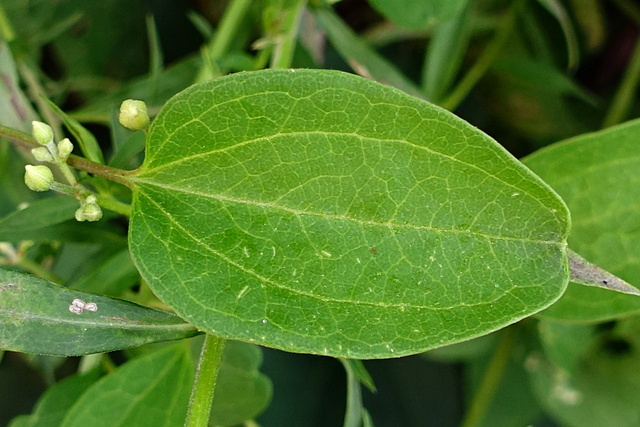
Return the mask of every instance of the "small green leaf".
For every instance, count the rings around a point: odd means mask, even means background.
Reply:
[[[376,391],[376,387],[369,373],[361,360],[353,359],[340,359],[341,363],[344,365],[346,369],[350,370],[353,374],[356,380],[363,384],[367,389],[373,393]]]
[[[398,25],[411,30],[424,30],[429,28],[435,24],[451,19],[467,4],[468,0],[423,0],[419,1],[413,0],[370,0],[371,5],[387,18]]]
[[[442,109],[370,80],[340,72],[321,70],[268,70],[232,75],[189,88],[168,102],[151,127],[144,165],[130,178],[134,186],[130,237],[133,261],[158,297],[199,328],[216,335],[297,352],[308,352],[351,358],[378,358],[402,356],[471,338],[496,330],[545,308],[561,295],[569,278],[565,251],[569,220],[564,203],[548,187],[485,134]]]
[[[347,398],[345,416],[343,426],[346,427],[360,427],[362,424],[363,414],[365,410],[362,403],[361,385],[355,373],[354,366],[350,361],[353,359],[345,359],[341,358],[340,361],[344,366],[347,376]]]
[[[422,73],[422,85],[425,97],[435,103],[445,97],[457,75],[462,64],[471,34],[472,29],[469,8],[464,7],[450,20],[434,27],[433,35],[429,43]]]
[[[272,397],[272,386],[269,378],[259,371],[262,361],[262,350],[254,345],[232,341],[228,341],[225,346],[217,381],[211,415],[211,423],[217,426],[238,425],[257,416],[266,408]]]
[[[89,388],[78,400],[68,413],[61,425],[63,427],[84,427],[89,425],[97,427],[162,426],[172,427],[182,425],[185,419],[191,384],[194,374],[194,368],[186,345],[179,344],[127,362]]]
[[[0,241],[5,241],[16,242],[26,240],[33,240],[33,237],[39,235],[46,228],[74,218],[74,213],[78,206],[78,201],[70,197],[59,196],[55,197],[50,197],[32,202],[8,215],[0,220]]]
[[[90,386],[98,380],[99,376],[99,371],[95,369],[83,375],[76,375],[66,378],[50,387],[42,396],[39,400],[32,414],[20,416],[12,420],[9,427],[36,427],[59,426],[63,420],[67,412],[76,401],[86,390]]]
[[[63,288],[38,278],[0,268],[0,349],[30,353],[69,356],[110,351],[132,347],[154,342],[179,339],[194,336],[198,331],[175,316],[167,313],[126,302]],[[96,304],[98,311],[80,310],[80,315],[70,311],[70,307],[75,299]]]
[[[640,120],[631,122],[595,133],[583,135],[551,146],[535,153],[524,160],[525,164],[538,174],[561,195],[571,210],[572,218],[572,230],[569,240],[570,247],[585,258],[637,287],[640,283],[640,218],[638,211],[640,204],[640,159],[637,139],[640,132]],[[560,300],[540,315],[560,320],[577,321],[593,321],[604,320],[640,312],[640,298],[600,289],[572,284]]]

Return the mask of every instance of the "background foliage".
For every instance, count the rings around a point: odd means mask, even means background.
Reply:
[[[572,216],[571,248],[633,284],[640,283],[637,138],[640,122],[628,120],[638,116],[637,85],[640,75],[639,8],[627,0],[577,0],[337,1],[333,6],[321,1],[279,0],[212,2],[87,2],[80,0],[4,0],[0,5],[3,42],[0,46],[0,124],[28,132],[32,120],[39,118],[53,124],[65,121],[86,158],[106,158],[109,165],[130,170],[141,165],[144,135],[125,130],[117,124],[117,109],[124,98],[144,99],[155,114],[170,97],[193,83],[239,71],[286,67],[338,69],[358,73],[449,109],[494,138],[544,180],[565,200]],[[547,310],[488,336],[412,357],[364,362],[378,391],[361,391],[375,425],[519,425],[632,426],[640,424],[636,395],[640,389],[638,298],[571,284],[564,296]],[[104,355],[65,358],[5,352],[0,367],[0,424],[20,414],[11,425],[134,425],[137,417],[117,419],[111,405],[127,408],[128,401],[99,405],[124,389],[136,391],[143,413],[178,426],[184,414],[178,410],[158,413],[187,398],[200,337],[171,344],[155,344]],[[23,165],[31,161],[4,141],[0,146],[0,232],[3,264],[13,271],[26,271],[79,292],[117,297],[149,307],[164,308],[140,279],[128,253],[126,221],[109,210],[98,224],[74,222],[75,200],[32,193],[22,183]],[[232,425],[255,419],[262,425],[337,425],[343,421],[346,403],[345,370],[335,359],[286,353],[236,342],[226,347],[213,415],[215,424]],[[46,294],[23,297],[25,311],[48,316]],[[122,302],[123,316],[158,316],[157,312]],[[123,189],[95,179],[92,183],[126,200],[130,195]],[[69,114],[60,119],[42,95]],[[176,401],[157,404],[170,388]],[[0,315],[7,315],[6,301],[0,301]],[[36,347],[11,349],[40,353]],[[79,122],[96,136],[90,138]]]

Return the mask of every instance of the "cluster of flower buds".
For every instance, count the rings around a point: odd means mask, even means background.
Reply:
[[[90,195],[85,198],[80,200],[80,208],[76,209],[75,216],[76,220],[81,222],[86,221],[93,222],[97,221],[101,219],[103,214],[101,209],[97,202],[97,198],[93,195]]]
[[[47,124],[33,120],[32,125],[32,134],[37,143],[42,146],[31,150],[32,154],[37,161],[50,163],[60,165],[66,162],[73,149],[73,145],[69,139],[65,138],[57,144],[54,141],[54,136],[52,128]],[[54,182],[53,174],[50,168],[44,165],[25,165],[25,183],[31,190],[40,192],[49,190]]]
[[[84,310],[95,312],[98,310],[97,304],[92,302],[87,303],[80,299],[74,299],[69,307],[69,311],[73,313],[78,315],[82,314]]]
[[[66,162],[73,149],[73,145],[69,139],[65,138],[55,145],[54,140],[53,129],[48,125],[44,123],[36,121],[32,121],[32,134],[34,138],[42,147],[35,148],[31,151],[35,159],[42,162],[47,162],[57,164]]]
[[[86,196],[86,191],[73,190],[76,186],[75,178],[68,168],[66,162],[74,147],[69,139],[65,138],[56,144],[54,140],[54,134],[51,126],[35,120],[32,124],[32,136],[40,146],[31,150],[32,154],[37,161],[49,163],[58,166],[65,175],[72,186],[70,190],[63,191],[76,196],[80,201],[80,208],[76,211],[75,216],[78,221],[97,221],[102,218],[102,211],[94,195]],[[54,189],[61,191],[66,187],[56,182],[52,171],[47,165],[25,165],[25,183],[31,190],[40,192]]]
[[[40,146],[32,149],[31,153],[38,162],[49,163],[57,166],[70,185],[63,185],[55,181],[52,170],[47,165],[26,165],[24,179],[26,184],[31,190],[41,192],[52,189],[74,196],[80,200],[80,206],[75,213],[75,218],[79,221],[97,221],[101,219],[103,214],[95,196],[87,195],[89,191],[83,187],[78,185],[76,178],[66,163],[74,147],[69,139],[65,138],[56,144],[54,140],[54,133],[52,128],[44,122],[32,121],[32,136]],[[125,127],[132,130],[143,130],[148,128],[150,121],[146,105],[143,101],[128,99],[121,104],[119,118],[120,123]]]

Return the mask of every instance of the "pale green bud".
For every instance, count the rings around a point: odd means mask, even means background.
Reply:
[[[54,160],[53,156],[52,155],[49,150],[45,147],[38,147],[33,149],[32,148],[31,152],[35,159],[40,162],[53,162]]]
[[[59,142],[57,146],[58,148],[58,155],[60,160],[64,162],[64,160],[65,162],[73,150],[73,145],[69,139],[68,138],[64,138],[63,140]]]
[[[53,131],[51,127],[45,123],[37,121],[32,121],[32,135],[36,141],[41,145],[46,145],[53,141],[54,136]]]
[[[100,220],[103,215],[102,211],[99,205],[94,203],[92,203],[84,206],[83,210],[85,219],[90,222],[94,222]]]
[[[84,214],[83,207],[79,207],[75,212],[75,218],[78,222],[82,222],[86,220]]]
[[[94,203],[85,204],[75,211],[75,216],[76,220],[81,222],[84,221],[94,222],[99,220],[102,218],[103,214],[100,206]]]
[[[95,195],[90,195],[80,202],[81,204],[80,208],[76,210],[75,215],[76,220],[81,222],[84,221],[88,221],[92,222],[97,221],[101,219],[103,214],[101,208],[97,203],[97,199]]]
[[[126,128],[133,130],[139,130],[146,129],[149,125],[150,121],[146,105],[143,101],[129,99],[122,102],[120,109],[119,120],[120,124]]]
[[[24,176],[25,183],[31,190],[40,192],[49,190],[54,180],[52,171],[47,166],[41,165],[34,166],[32,165],[26,165],[25,168],[25,178]]]

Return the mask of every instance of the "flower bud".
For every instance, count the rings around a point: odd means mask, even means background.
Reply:
[[[76,210],[75,215],[76,220],[81,222],[84,221],[94,222],[100,220],[103,215],[102,211],[100,207],[97,203],[87,203],[85,202],[80,208]]]
[[[120,124],[126,128],[133,130],[141,130],[148,127],[150,121],[146,104],[142,101],[129,99],[122,102],[120,109],[119,120]]]
[[[53,131],[51,127],[45,123],[37,121],[32,121],[32,135],[36,141],[41,145],[46,145],[53,141],[54,136]]]
[[[97,221],[101,219],[103,215],[101,208],[98,204],[93,203],[91,204],[87,204],[83,209],[84,216],[86,221],[93,222]]]
[[[58,150],[58,155],[60,160],[64,162],[66,162],[67,159],[73,150],[73,145],[71,142],[68,138],[65,138],[57,144]]]
[[[38,147],[33,149],[32,148],[31,152],[33,156],[37,161],[42,162],[53,162],[54,160],[53,156],[52,155],[46,147]]]
[[[32,165],[26,165],[25,168],[25,178],[24,176],[25,183],[31,190],[40,192],[49,190],[54,180],[52,171],[47,166],[41,165],[34,166]]]
[[[82,222],[86,220],[84,216],[83,207],[79,207],[75,212],[75,218],[78,222]]]

